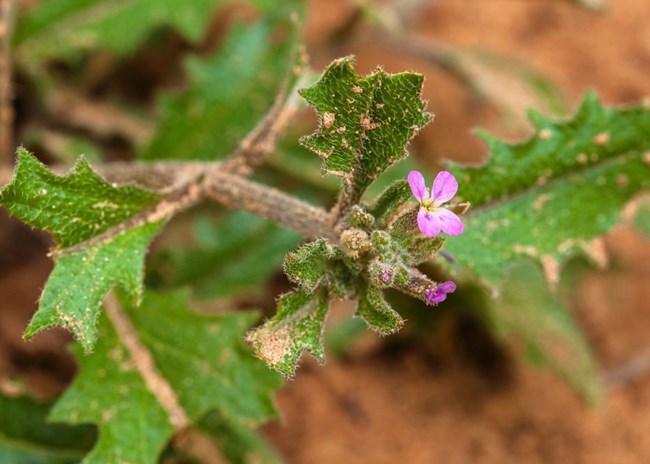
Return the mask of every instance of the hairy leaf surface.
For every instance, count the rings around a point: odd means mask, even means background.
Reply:
[[[74,252],[62,255],[56,259],[56,266],[50,275],[39,302],[39,309],[32,319],[24,334],[25,338],[30,338],[42,330],[55,326],[61,326],[72,332],[86,351],[91,351],[97,339],[97,318],[101,308],[101,303],[111,288],[118,285],[127,290],[133,301],[139,302],[143,291],[144,258],[150,242],[163,225],[160,221],[146,224],[126,231],[104,242],[86,247]]]
[[[303,288],[305,291],[310,292],[315,289],[326,275],[328,271],[328,260],[334,256],[334,250],[325,239],[320,239],[305,244],[296,250],[288,254],[284,262],[284,271],[291,280]]]
[[[389,304],[385,299],[380,289],[370,285],[364,284],[360,290],[356,315],[364,320],[370,328],[383,335],[387,335],[396,332],[403,326],[404,322],[402,318]]]
[[[60,247],[66,248],[92,238],[121,223],[159,200],[159,195],[131,186],[113,187],[93,172],[89,164],[82,158],[66,176],[59,176],[53,173],[22,147],[18,149],[17,164],[13,180],[0,190],[0,203],[14,216],[33,227],[49,231]]]
[[[324,320],[327,314],[329,300],[326,293],[321,289],[309,294],[304,292],[296,291],[282,296],[278,301],[278,310],[274,317],[261,326],[249,332],[247,338],[257,355],[269,365],[287,377],[293,375],[302,352],[306,350],[312,353],[320,362],[324,362],[323,329]]]
[[[41,297],[39,307],[25,333],[27,339],[42,330],[59,324],[73,332],[86,351],[91,351],[97,337],[96,328],[97,318],[103,298],[112,287],[119,285],[127,290],[133,301],[138,301],[141,295],[144,259],[149,243],[162,226],[162,221],[154,219],[131,223],[127,222],[161,199],[158,195],[132,186],[114,187],[95,174],[85,160],[81,159],[67,176],[56,176],[25,150],[21,148],[18,153],[18,162],[13,180],[0,191],[0,202],[10,213],[33,227],[48,230],[58,243],[54,269]]]
[[[405,147],[411,138],[431,120],[431,115],[423,111],[425,104],[420,97],[424,76],[414,73],[387,74],[380,69],[365,77],[359,77],[352,67],[352,58],[344,58],[335,61],[329,66],[319,81],[309,88],[303,89],[299,92],[318,112],[320,123],[318,130],[313,134],[302,138],[301,143],[323,159],[323,171],[328,174],[350,178],[351,195],[357,200],[365,189],[375,178],[389,167],[407,155]]]

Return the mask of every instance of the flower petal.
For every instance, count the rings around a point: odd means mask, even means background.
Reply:
[[[437,208],[432,215],[435,216],[435,221],[439,228],[444,232],[452,236],[456,236],[462,233],[464,229],[463,223],[457,215],[449,210],[444,208]]]
[[[435,289],[429,290],[426,294],[426,304],[439,304],[447,299],[447,294],[456,291],[456,284],[452,281],[446,281],[439,284]]]
[[[436,291],[434,295],[432,296],[431,301],[436,304],[438,304],[446,300],[447,298],[447,293],[441,292]]]
[[[438,289],[431,289],[433,290],[429,290],[426,294],[426,301],[425,301],[427,305],[433,304],[437,304],[443,301],[447,298],[447,294],[443,292],[439,292]]]
[[[436,206],[438,206],[452,199],[458,190],[458,184],[454,176],[449,171],[440,171],[433,182],[432,192],[432,196]]]
[[[429,193],[425,183],[425,180],[422,174],[418,171],[414,171],[409,172],[407,179],[412,192],[416,199],[421,202],[429,197]]]
[[[432,237],[437,235],[441,232],[441,227],[439,221],[435,215],[427,212],[424,208],[420,208],[417,217],[418,226],[420,230],[425,236]]]

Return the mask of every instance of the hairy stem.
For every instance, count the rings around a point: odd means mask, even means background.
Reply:
[[[161,194],[166,194],[177,191],[187,185],[194,182],[214,164],[202,162],[166,162],[116,162],[93,165],[93,169],[107,181],[112,183],[123,184],[133,183],[143,188],[149,189]],[[55,166],[51,169],[56,172],[65,172]]]
[[[188,191],[193,184],[198,192],[191,196],[197,201],[197,195],[209,200],[216,201],[231,209],[238,209],[250,212],[297,232],[307,238],[323,237],[332,240],[338,240],[338,235],[334,230],[332,224],[332,216],[322,208],[311,205],[274,188],[250,180],[224,170],[224,163],[179,163],[162,162],[158,163],[112,163],[97,166],[97,171],[109,181],[123,183],[133,182],[143,187],[173,196],[178,196],[178,191]]]
[[[323,209],[309,204],[276,189],[246,179],[232,174],[221,172],[215,169],[205,179],[203,186],[206,197],[216,201],[230,208],[247,211],[291,229],[309,238],[321,237],[336,241],[338,236],[333,229],[331,216]]]
[[[2,163],[7,165],[11,164],[11,157],[13,149],[13,127],[14,117],[13,104],[11,46],[11,39],[14,17],[14,0],[0,0],[0,159]]]

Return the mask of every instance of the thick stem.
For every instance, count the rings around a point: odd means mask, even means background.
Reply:
[[[110,163],[93,165],[93,169],[107,181],[113,183],[121,184],[134,183],[141,187],[163,194],[174,192],[189,184],[197,181],[215,163],[197,162],[114,162]],[[54,165],[51,169],[55,172],[60,173],[66,172]]]
[[[320,237],[338,241],[338,236],[333,229],[331,216],[324,209],[311,205],[278,190],[228,173],[219,172],[216,168],[206,176],[203,186],[205,196],[221,203],[230,208],[245,210],[295,231],[306,237],[313,238]]]
[[[0,159],[3,165],[10,165],[14,146],[13,137],[13,127],[14,117],[13,104],[11,46],[11,37],[13,25],[14,9],[14,0],[0,0]]]
[[[223,164],[205,163],[178,163],[163,162],[159,163],[112,163],[96,166],[96,170],[108,181],[122,183],[133,182],[143,187],[172,195],[173,191],[187,190],[189,185],[196,184],[200,196],[221,203],[231,209],[241,209],[252,213],[295,231],[308,238],[322,237],[337,241],[339,237],[332,225],[332,215],[320,207],[314,206],[278,190],[225,171]]]

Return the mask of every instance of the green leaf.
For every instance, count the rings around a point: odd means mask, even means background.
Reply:
[[[210,21],[222,7],[239,2],[232,0],[196,0],[189,2],[182,0],[138,0],[122,1],[90,0],[49,0],[29,9],[28,13],[19,16],[13,39],[16,57],[23,65],[32,66],[52,58],[79,58],[87,51],[100,48],[122,55],[133,53],[142,42],[153,35],[155,31],[165,27],[172,27],[192,42],[197,42],[204,36]],[[270,19],[287,18],[294,13],[303,14],[305,0],[289,0],[279,3],[273,0],[249,0],[245,2],[258,8],[263,16]]]
[[[305,244],[295,251],[288,254],[284,262],[284,270],[290,280],[302,287],[305,291],[310,292],[314,290],[321,282],[325,277],[329,268],[328,261],[334,257],[334,250],[325,239],[318,239],[318,240]]]
[[[50,0],[41,3],[28,14],[19,19],[14,40],[20,58],[31,61],[58,56],[70,57],[78,55],[81,51],[96,48],[104,48],[120,54],[131,53],[153,28],[165,25],[174,27],[193,42],[200,39],[213,13],[221,6],[229,2],[221,0],[195,0],[191,2],[180,0],[133,0],[125,2],[109,2],[101,0]]]
[[[209,316],[196,314],[186,308],[187,292],[159,294],[147,291],[140,308],[124,305],[124,312],[131,321],[140,342],[151,354],[155,367],[171,388],[191,421],[197,421],[212,410],[217,411],[222,419],[237,426],[253,425],[278,414],[269,394],[280,385],[280,378],[251,356],[240,340],[257,315],[250,313],[237,313]],[[74,351],[79,363],[79,374],[53,410],[51,419],[70,423],[93,422],[100,426],[99,441],[85,462],[91,463],[124,462],[153,463],[174,431],[168,415],[148,387],[106,316],[102,314],[99,327],[100,335],[94,354],[83,356],[77,346]],[[108,382],[116,388],[106,388]]]
[[[484,134],[490,154],[487,164],[477,169],[454,167],[453,172],[459,180],[461,196],[472,203],[473,208],[465,221],[465,233],[446,242],[445,249],[461,263],[469,267],[482,279],[497,288],[510,263],[522,257],[533,257],[542,261],[548,281],[555,282],[562,264],[570,257],[588,248],[590,241],[605,233],[620,220],[622,207],[636,194],[650,187],[650,165],[645,154],[650,148],[650,109],[640,106],[620,110],[603,107],[595,95],[589,94],[572,121],[553,123],[536,114],[531,117],[538,134],[524,143],[511,145]]]
[[[544,281],[544,277],[540,269],[530,261],[524,261],[510,268],[503,287],[502,296],[494,302],[493,310],[497,325],[502,332],[511,333],[523,339],[534,361],[557,372],[582,395],[592,403],[598,402],[603,394],[597,370],[588,346],[581,331],[565,307],[551,295]]]
[[[275,103],[282,86],[286,86],[285,91],[290,93],[300,74],[294,72],[301,67],[299,49],[299,35],[296,27],[286,17],[283,22],[262,21],[252,26],[240,26],[234,29],[220,52],[207,60],[191,59],[187,66],[191,81],[189,89],[181,95],[165,97],[162,101],[162,109],[156,136],[140,156],[145,159],[211,160],[224,158],[233,152],[242,141],[260,122],[263,117]],[[274,37],[278,32],[282,32],[280,41]]]
[[[376,177],[393,164],[406,156],[405,145],[432,117],[424,111],[425,104],[420,97],[424,76],[414,73],[387,74],[380,69],[365,77],[358,77],[351,65],[352,59],[348,57],[334,61],[315,85],[300,91],[301,95],[315,108],[319,115],[320,125],[314,134],[302,138],[301,143],[323,159],[323,171],[328,174],[349,178],[349,193],[352,204],[359,198],[365,189]]]
[[[194,224],[195,239],[190,247],[182,249],[178,246],[164,250],[154,255],[151,267],[153,271],[147,282],[163,288],[183,286],[191,286],[198,298],[228,298],[244,291],[255,292],[275,273],[279,271],[286,253],[300,241],[299,235],[250,214],[238,211],[229,214],[219,222],[205,215],[200,215]]]
[[[322,363],[324,362],[323,331],[323,325],[328,309],[328,295],[321,289],[310,294],[303,292],[292,292],[282,296],[278,301],[278,310],[274,317],[261,326],[249,332],[246,339],[252,346],[257,356],[286,377],[292,376],[303,351],[308,350]]]
[[[47,416],[50,410],[51,404],[43,402],[38,402],[27,397],[10,398],[0,395],[0,462],[4,463],[31,464],[70,464],[79,462],[92,446],[96,438],[95,428],[91,426],[82,426],[70,427],[65,425],[47,423]]]
[[[361,285],[359,293],[356,315],[364,320],[371,329],[383,335],[388,335],[396,332],[403,326],[404,321],[400,315],[388,304],[379,288],[366,284]]]
[[[144,258],[150,242],[163,225],[160,221],[131,229],[102,243],[82,248],[78,251],[59,256],[56,260],[56,265],[49,278],[39,302],[39,308],[25,331],[24,337],[28,339],[41,331],[54,326],[61,326],[71,331],[86,351],[91,351],[97,339],[97,320],[103,299],[110,289],[118,285],[126,289],[134,303],[140,301],[143,289]]]
[[[97,337],[96,323],[102,299],[113,286],[119,285],[126,289],[133,301],[139,301],[142,290],[144,258],[149,243],[162,226],[163,221],[144,217],[141,222],[131,220],[160,200],[158,195],[132,186],[116,187],[107,183],[93,172],[85,160],[81,159],[69,174],[62,176],[55,175],[21,147],[18,152],[18,162],[13,180],[0,191],[0,202],[11,214],[32,226],[49,231],[58,242],[55,258],[56,265],[44,290],[38,309],[25,333],[26,339],[49,327],[60,325],[72,331],[86,350],[91,351]]]
[[[113,187],[93,172],[89,164],[82,157],[67,176],[59,176],[53,173],[22,147],[17,152],[17,164],[12,181],[0,190],[0,203],[14,216],[33,227],[48,231],[63,249],[78,244],[98,235],[117,225],[155,203],[160,199],[158,195],[133,186]]]

